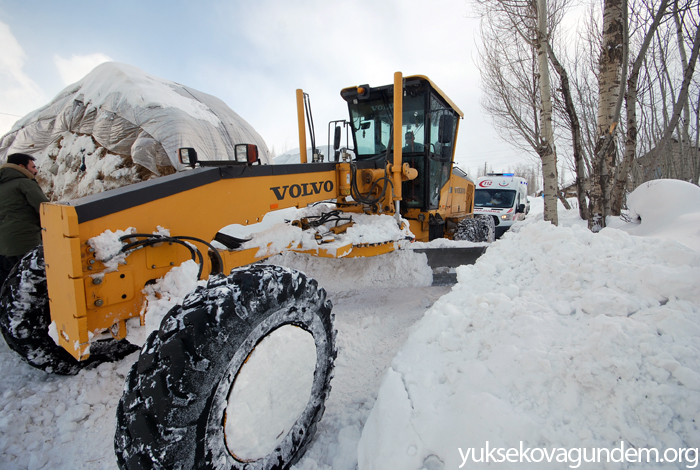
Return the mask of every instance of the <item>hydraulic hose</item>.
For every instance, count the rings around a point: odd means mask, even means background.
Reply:
[[[205,245],[210,248],[217,260],[220,270],[223,266],[223,261],[217,249],[210,243],[196,237],[182,236],[176,236],[172,237],[155,234],[142,234],[138,233],[121,236],[119,241],[124,241],[131,238],[144,238],[146,239],[128,243],[123,246],[120,251],[127,254],[147,246],[153,246],[159,243],[167,242],[172,243],[176,243],[183,246],[189,250],[193,260],[197,262],[199,266],[198,275],[198,279],[201,279],[204,263],[202,252],[195,246],[187,242],[186,240],[197,242]]]

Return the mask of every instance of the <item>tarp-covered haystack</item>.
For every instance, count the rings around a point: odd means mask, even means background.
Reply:
[[[184,169],[177,159],[177,148],[194,147],[200,160],[223,160],[232,158],[235,143],[252,143],[258,146],[262,163],[271,163],[267,147],[260,135],[243,119],[218,98],[177,83],[150,75],[135,67],[118,63],[110,62],[99,65],[81,80],[60,92],[50,103],[19,120],[0,141],[0,163],[4,162],[9,154],[20,152],[37,157],[38,179],[43,189],[52,200],[66,200],[100,192]]]

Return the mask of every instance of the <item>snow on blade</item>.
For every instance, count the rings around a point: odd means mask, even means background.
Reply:
[[[291,208],[268,213],[260,223],[246,226],[238,225],[230,225],[220,231],[226,234],[240,238],[250,238],[250,240],[242,245],[242,249],[258,248],[257,256],[262,257],[282,252],[289,248],[297,250],[308,250],[321,247],[330,253],[337,253],[338,249],[350,244],[355,245],[395,242],[399,245],[408,245],[408,240],[414,238],[408,227],[408,223],[404,220],[404,229],[400,228],[393,217],[386,215],[371,215],[352,213],[340,213],[343,219],[352,219],[353,225],[345,233],[333,234],[329,230],[337,225],[332,221],[315,228],[304,230],[290,224],[291,220],[299,220],[303,218],[314,218],[327,214],[334,209],[334,205],[320,204],[299,209]],[[322,244],[315,238],[317,234],[325,239]],[[336,223],[340,225],[349,221],[344,220]]]

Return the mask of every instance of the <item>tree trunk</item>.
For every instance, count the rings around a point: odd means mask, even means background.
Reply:
[[[626,186],[632,163],[636,155],[637,139],[638,128],[636,111],[637,99],[637,86],[638,74],[632,74],[628,81],[628,91],[626,95],[627,126],[624,157],[617,170],[611,194],[611,215],[620,215],[622,208]]]
[[[683,118],[681,128],[679,131],[680,139],[681,162],[679,162],[681,167],[681,173],[680,178],[686,180],[692,178],[693,171],[692,166],[692,159],[695,155],[693,154],[692,147],[689,148],[690,142],[690,104],[688,99],[683,108]],[[688,61],[684,43],[683,30],[683,26],[678,7],[678,3],[674,1],[673,14],[674,20],[676,24],[676,34],[681,62],[685,70],[688,65]]]
[[[692,151],[693,152],[693,156],[691,160],[693,164],[692,168],[693,172],[692,181],[693,184],[700,185],[700,100],[698,100],[697,105],[695,112],[696,119],[695,126],[696,131],[695,140],[695,144]]]
[[[544,219],[558,226],[557,204],[559,191],[558,182],[556,156],[552,123],[552,113],[551,90],[549,76],[548,58],[547,7],[547,0],[538,0],[537,5],[538,15],[538,55],[540,95],[542,107],[541,120],[542,139],[539,154],[542,161],[544,198]]]
[[[610,211],[610,179],[615,163],[616,147],[614,143],[614,132],[619,119],[619,105],[621,94],[621,69],[623,64],[624,26],[624,0],[605,0],[603,16],[603,41],[601,54],[598,80],[599,88],[599,97],[597,127],[598,138],[596,142],[591,185],[588,226],[594,233],[599,231],[606,226],[606,218]]]
[[[625,152],[623,160],[618,168],[611,195],[611,215],[620,215],[622,207],[626,185],[632,164],[636,156],[638,126],[636,113],[637,97],[637,89],[639,73],[645,59],[649,45],[665,13],[669,0],[662,0],[656,15],[646,34],[638,55],[633,65],[629,76],[626,96],[627,126],[625,145]]]
[[[586,170],[582,147],[580,122],[575,107],[571,92],[568,74],[565,68],[561,65],[548,42],[548,46],[549,56],[555,70],[559,75],[561,82],[561,89],[564,99],[566,112],[570,121],[572,137],[574,162],[575,160],[577,197],[579,205],[579,215],[584,220],[588,219],[585,184],[586,176]]]

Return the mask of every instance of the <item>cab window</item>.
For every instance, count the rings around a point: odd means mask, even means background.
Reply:
[[[350,105],[351,120],[356,140],[356,151],[358,158],[367,158],[385,154],[389,145],[391,135],[393,106],[389,103],[385,103],[380,100],[373,101],[354,103]]]

